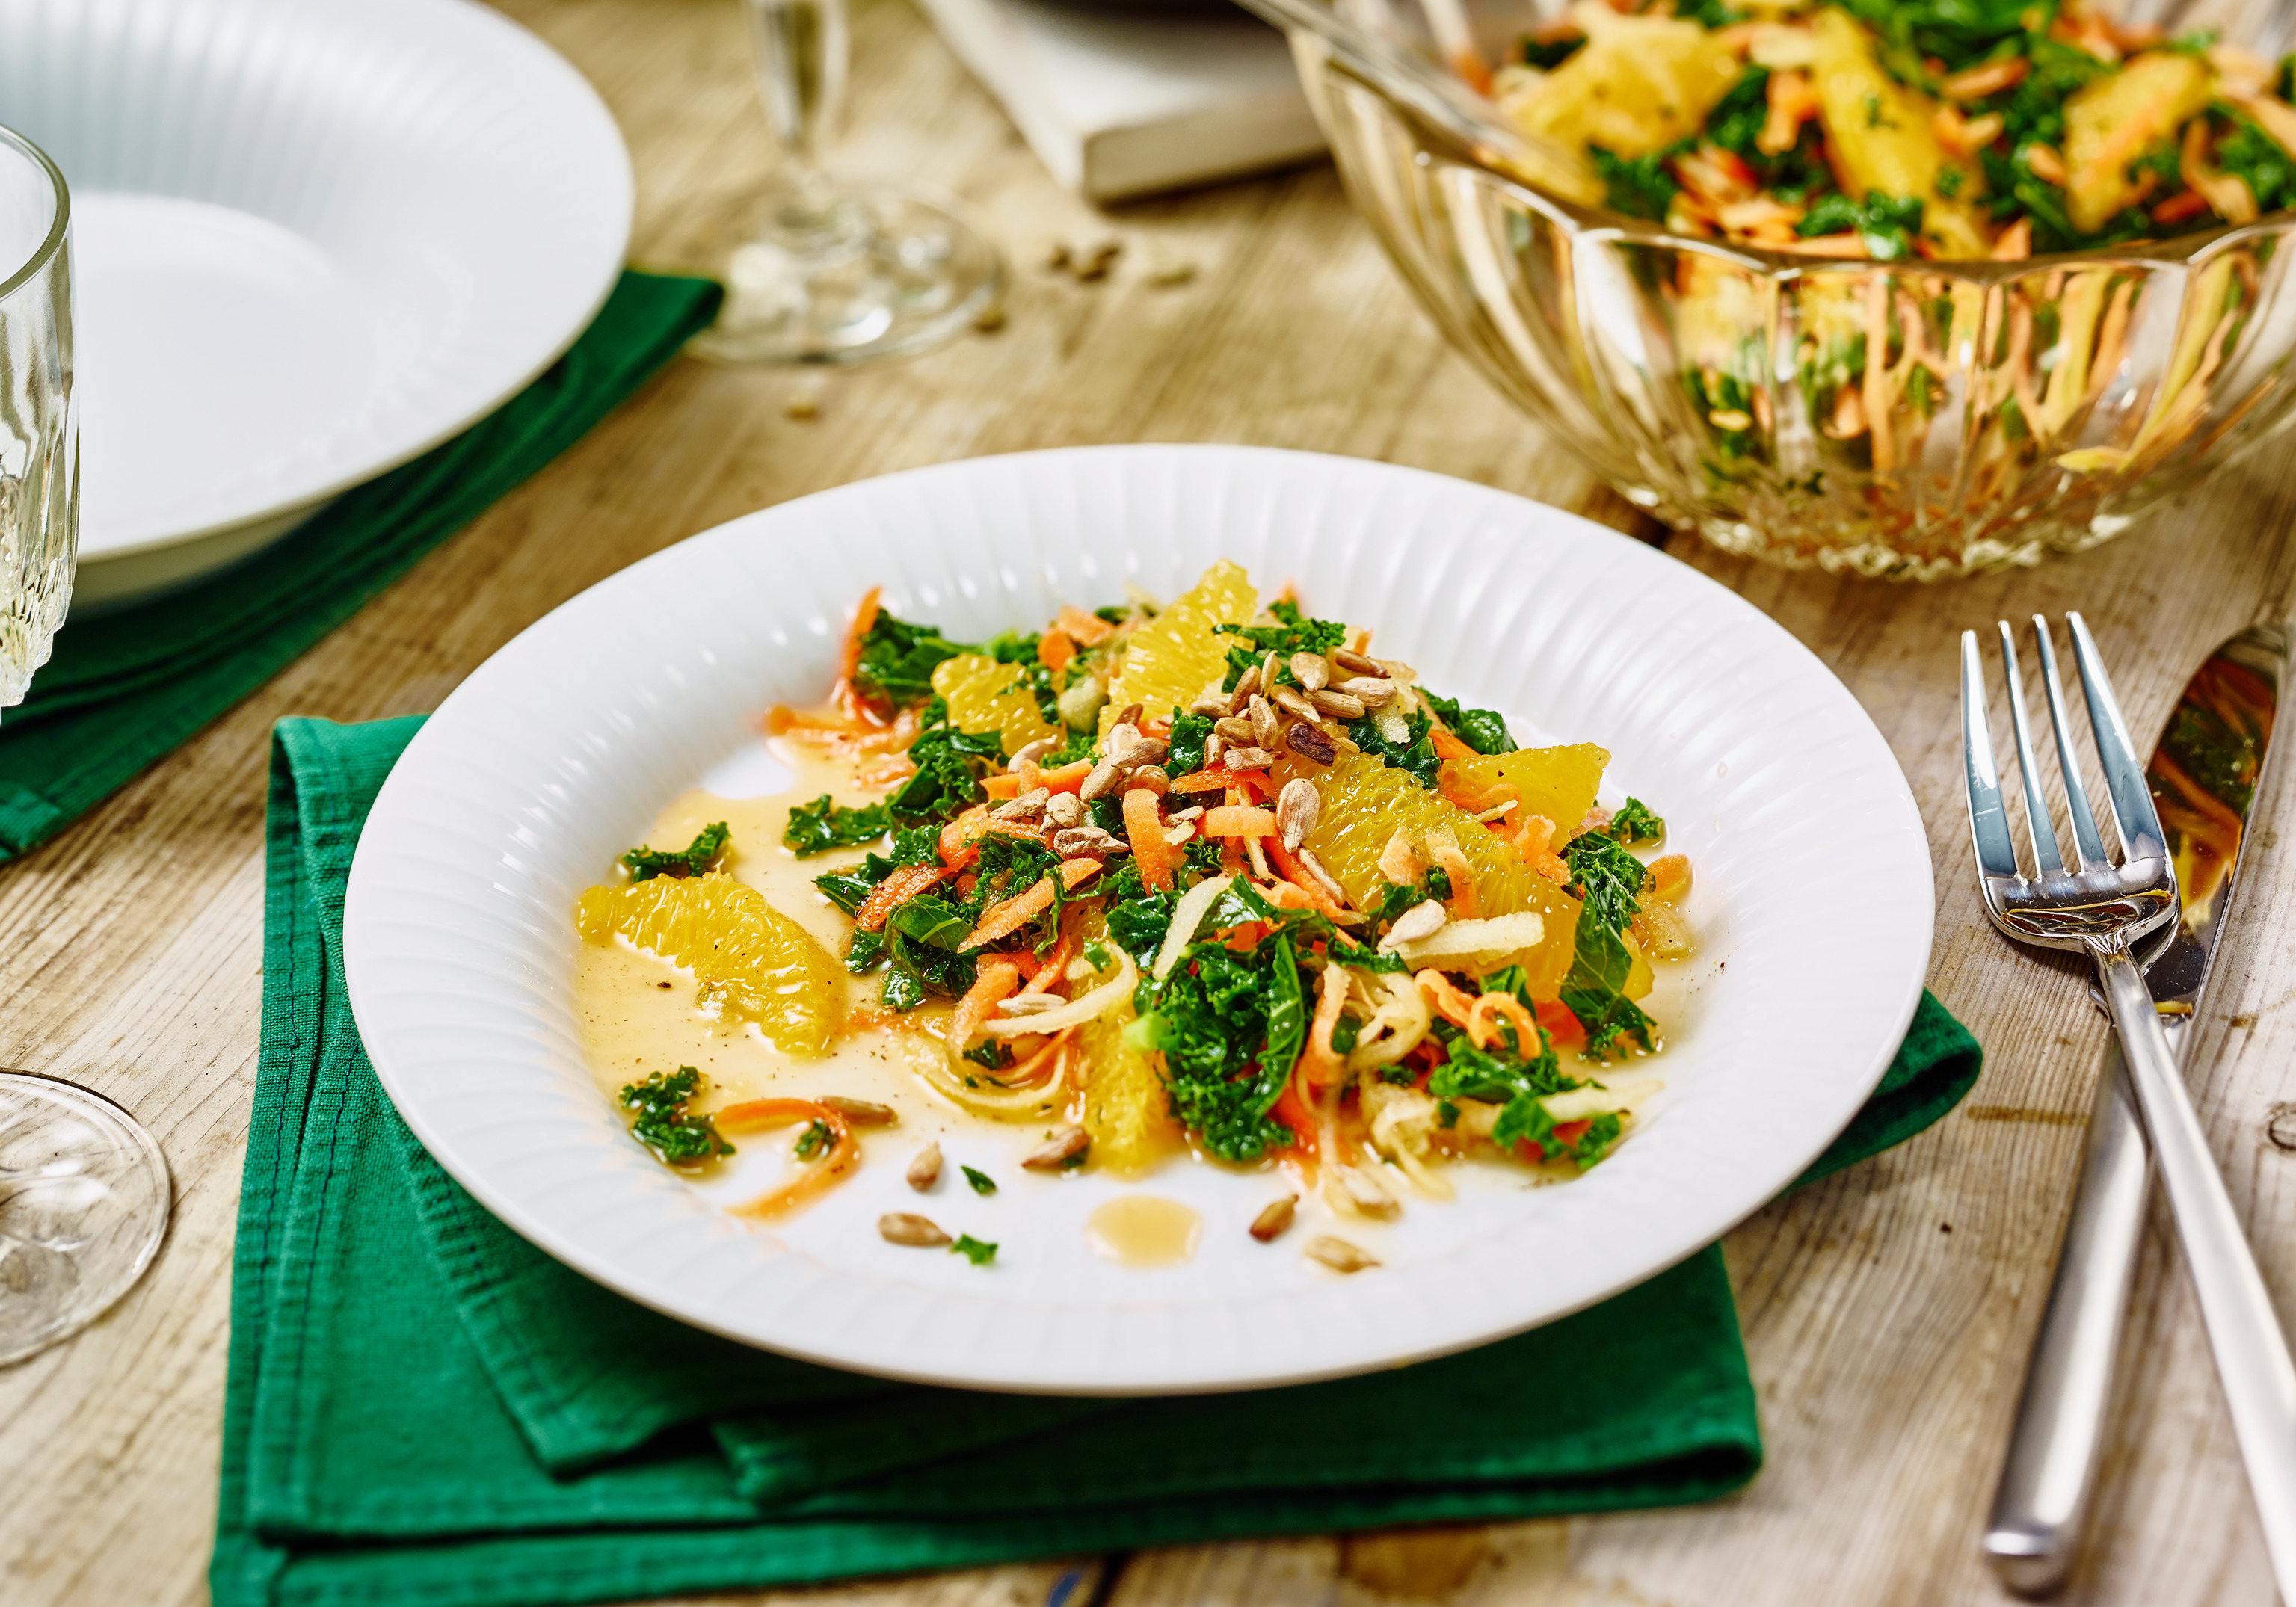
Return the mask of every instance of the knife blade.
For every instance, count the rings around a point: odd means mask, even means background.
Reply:
[[[2002,1583],[2022,1595],[2050,1595],[2062,1585],[2079,1548],[2094,1489],[2128,1302],[2151,1192],[2152,1168],[2115,1038],[2110,1042],[2092,1112],[2080,1179],[2022,1391],[1983,1546]],[[2146,955],[2146,980],[2179,1057],[2233,908],[2241,857],[2268,753],[2291,644],[2286,627],[2252,627],[2224,643],[2188,682],[2146,767],[2148,784],[2174,856],[2184,908]]]

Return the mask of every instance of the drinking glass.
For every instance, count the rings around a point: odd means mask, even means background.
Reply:
[[[960,331],[993,301],[1002,286],[998,254],[957,216],[950,201],[919,188],[857,184],[832,176],[819,162],[820,145],[842,115],[850,48],[845,0],[744,0],[767,121],[785,159],[761,233],[733,253],[726,278],[728,295],[718,323],[692,344],[698,356],[741,363],[849,363],[928,348]]]
[[[70,596],[77,539],[78,456],[72,390],[72,297],[69,194],[63,176],[42,152],[12,131],[0,127],[0,708],[21,702],[35,671],[46,661]],[[0,1365],[24,1357],[70,1334],[110,1308],[146,1269],[164,1236],[172,1201],[168,1173],[156,1142],[120,1108],[94,1092],[37,1073],[0,1069]]]

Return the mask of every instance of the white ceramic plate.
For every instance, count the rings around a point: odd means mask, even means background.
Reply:
[[[463,0],[0,0],[0,118],[49,152],[72,190],[78,379],[84,461],[78,602],[112,602],[203,572],[275,538],[334,494],[419,455],[487,413],[545,368],[586,324],[615,281],[627,244],[633,194],[628,157],[610,113],[582,78],[537,38],[490,10]]]
[[[1839,1132],[1878,1080],[1915,1008],[1931,947],[1931,856],[1907,785],[1879,733],[1837,679],[1775,623],[1689,568],[1591,522],[1465,482],[1363,461],[1228,447],[1087,448],[959,463],[855,484],[747,516],[657,554],[567,603],[508,644],[458,689],[419,734],[380,794],[351,873],[344,931],[350,994],[364,1040],[390,1097],[432,1154],[490,1209],[550,1253],[631,1298],[722,1334],[851,1369],[957,1384],[1084,1392],[1204,1390],[1337,1375],[1471,1346],[1584,1308],[1690,1255],[1776,1193]],[[572,902],[684,788],[764,774],[751,718],[766,704],[820,697],[858,594],[882,582],[888,608],[973,639],[1119,595],[1126,578],[1169,597],[1222,555],[1245,562],[1267,594],[1290,577],[1313,611],[1366,624],[1434,685],[1552,735],[1596,740],[1613,751],[1612,782],[1657,806],[1696,868],[1693,917],[1705,945],[1670,1018],[1665,1091],[1611,1160],[1566,1185],[1470,1187],[1453,1206],[1415,1202],[1377,1242],[1383,1267],[1344,1279],[1303,1262],[1300,1232],[1264,1247],[1242,1231],[1275,1183],[1183,1160],[1135,1186],[1094,1173],[1045,1178],[1012,1167],[1041,1128],[980,1139],[1005,1186],[991,1201],[946,1194],[924,1209],[1003,1247],[992,1268],[880,1242],[879,1213],[915,1208],[897,1134],[869,1138],[870,1164],[803,1216],[764,1232],[719,1211],[636,1145],[579,1058],[570,989]],[[1145,1272],[1099,1263],[1083,1247],[1084,1215],[1134,1186],[1186,1201],[1207,1218],[1202,1251],[1185,1267]],[[1857,940],[1828,919],[1823,888],[1855,867]]]

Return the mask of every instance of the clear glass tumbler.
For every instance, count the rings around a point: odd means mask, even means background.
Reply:
[[[46,662],[70,597],[77,538],[78,459],[73,392],[70,195],[62,176],[41,151],[16,134],[0,127],[0,708],[20,703],[36,670]],[[114,1303],[146,1269],[164,1236],[172,1201],[168,1173],[156,1142],[119,1107],[85,1088],[36,1073],[0,1069],[0,1365],[29,1356],[83,1326]]]
[[[697,356],[733,363],[849,363],[927,348],[955,334],[993,302],[1001,286],[1002,268],[996,251],[959,217],[950,199],[918,188],[861,184],[834,176],[819,161],[820,146],[842,115],[850,48],[845,0],[744,0],[767,121],[785,158],[761,233],[733,253],[726,276],[728,296],[718,323],[692,343]]]

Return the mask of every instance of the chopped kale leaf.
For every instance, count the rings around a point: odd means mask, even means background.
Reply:
[[[1869,256],[1881,262],[1911,258],[1923,225],[1924,203],[1920,198],[1897,198],[1873,192],[1859,202],[1837,191],[1826,193],[1813,202],[1796,229],[1805,238],[1849,232],[1857,234]]]
[[[1628,844],[1658,840],[1663,838],[1666,827],[1664,820],[1655,816],[1638,799],[1629,797],[1623,807],[1612,817],[1606,830],[1618,841]]]
[[[864,638],[855,678],[858,691],[903,708],[922,703],[932,697],[931,673],[944,660],[977,649],[946,639],[936,626],[907,623],[881,610]]]
[[[1514,751],[1516,747],[1503,717],[1491,709],[1464,709],[1458,701],[1423,693],[1455,734],[1477,752],[1489,757]]]
[[[1597,174],[1605,184],[1607,204],[1619,212],[1654,221],[1663,221],[1680,186],[1665,163],[1678,147],[1628,160],[1595,144],[1587,149]]]
[[[658,850],[642,848],[633,849],[620,857],[619,863],[630,871],[633,882],[646,881],[657,876],[687,877],[702,875],[717,863],[730,840],[729,824],[721,821],[704,827],[684,850]]]
[[[1003,764],[1002,737],[996,733],[971,734],[946,726],[921,734],[907,752],[916,772],[884,801],[887,816],[895,824],[914,827],[944,822],[986,798],[979,779],[988,770]]]
[[[1574,961],[1561,988],[1562,1001],[1578,1019],[1588,1036],[1585,1053],[1600,1056],[1622,1036],[1631,1036],[1646,1050],[1652,1048],[1650,1019],[1622,992],[1631,972],[1632,955],[1620,934],[1640,908],[1637,899],[1645,873],[1643,864],[1606,832],[1594,832],[1575,838],[1562,852],[1572,879],[1569,890],[1584,900],[1576,929]]]
[[[1168,775],[1177,777],[1204,768],[1206,744],[1213,726],[1212,717],[1191,713],[1178,713],[1173,718],[1168,761],[1164,767]]]
[[[1145,1027],[1143,1035],[1165,1053],[1167,1097],[1174,1118],[1200,1136],[1211,1154],[1233,1161],[1248,1161],[1292,1143],[1292,1131],[1269,1115],[1288,1081],[1304,1040],[1307,1017],[1296,956],[1289,936],[1278,933],[1239,955],[1215,939],[1193,943],[1165,981],[1144,980],[1136,997]]]
[[[951,1248],[952,1253],[962,1254],[975,1267],[985,1266],[994,1261],[998,1247],[996,1243],[980,1241],[968,1234],[961,1234]]]
[[[681,1066],[675,1074],[654,1073],[641,1082],[622,1086],[619,1101],[625,1109],[636,1112],[632,1134],[661,1160],[672,1166],[690,1167],[735,1152],[734,1146],[718,1132],[710,1117],[688,1115],[687,1104],[698,1093],[701,1077],[695,1067]]]
[[[812,1160],[817,1156],[824,1156],[834,1148],[838,1141],[837,1133],[825,1122],[815,1119],[800,1134],[795,1144],[794,1152],[799,1160]]]
[[[987,1196],[995,1194],[997,1191],[997,1185],[994,1180],[982,1172],[970,1166],[961,1166],[960,1169],[969,1185],[977,1195]]]
[[[1543,42],[1526,35],[1519,41],[1518,56],[1523,63],[1546,70],[1558,67],[1585,45],[1587,40],[1583,34],[1573,33]]]
[[[832,849],[873,841],[887,833],[890,823],[883,803],[855,808],[837,807],[826,792],[810,803],[791,808],[782,840],[799,857],[807,857]]]
[[[1414,712],[1406,721],[1406,735],[1401,742],[1390,742],[1382,735],[1376,721],[1369,716],[1348,724],[1348,735],[1361,750],[1380,758],[1386,766],[1404,770],[1424,789],[1433,791],[1439,783],[1440,762],[1431,741],[1432,720],[1423,710]]]
[[[1288,668],[1288,659],[1296,652],[1326,653],[1345,643],[1349,630],[1344,623],[1304,617],[1294,603],[1278,600],[1268,611],[1277,622],[1274,625],[1219,625],[1215,632],[1241,639],[1227,650],[1225,687],[1232,692],[1245,671],[1259,662],[1272,651],[1278,658],[1277,683],[1296,687],[1300,684]]]

